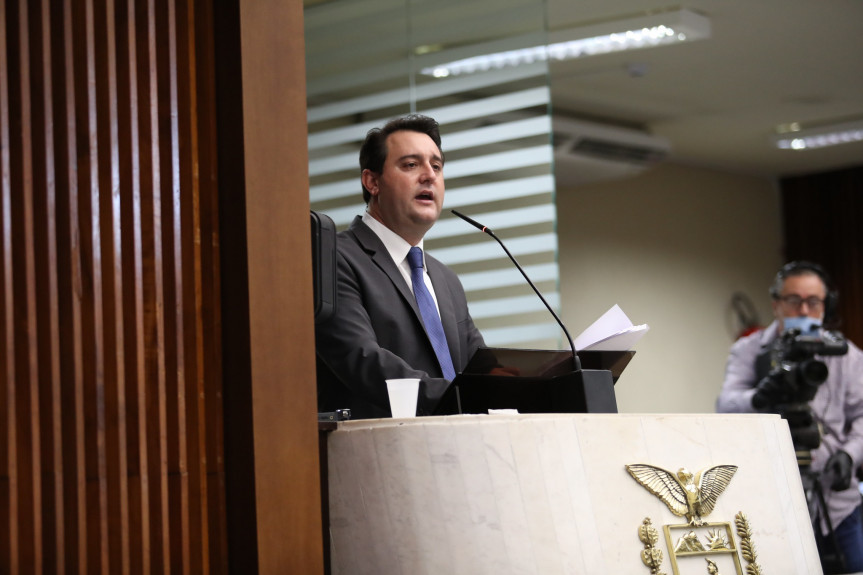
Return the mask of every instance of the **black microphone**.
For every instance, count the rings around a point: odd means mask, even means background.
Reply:
[[[502,241],[495,235],[491,229],[466,216],[455,210],[450,211],[457,216],[493,238],[497,241],[514,264],[554,318],[565,334],[572,350],[573,362],[575,371],[581,371],[581,366],[580,359],[577,354],[573,340],[564,324],[534,284],[527,275],[515,258],[506,247]]]

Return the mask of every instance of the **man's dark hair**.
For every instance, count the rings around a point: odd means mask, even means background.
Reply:
[[[388,151],[386,144],[387,137],[394,132],[402,130],[414,131],[428,135],[435,143],[443,160],[443,152],[441,148],[441,141],[438,122],[430,117],[416,114],[396,118],[387,122],[382,128],[374,128],[369,131],[361,148],[359,158],[361,174],[366,168],[379,175],[382,171]],[[363,199],[367,205],[371,198],[371,193],[363,186]]]

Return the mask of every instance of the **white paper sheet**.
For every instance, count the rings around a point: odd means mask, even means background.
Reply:
[[[649,329],[647,323],[635,326],[618,305],[616,304],[574,339],[576,350],[626,351],[631,349],[635,344]]]

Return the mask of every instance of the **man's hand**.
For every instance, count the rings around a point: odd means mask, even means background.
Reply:
[[[824,473],[827,479],[830,480],[830,486],[833,491],[842,491],[849,488],[851,479],[853,462],[849,454],[841,449],[829,457],[824,469]]]
[[[790,398],[787,393],[784,382],[773,377],[767,376],[762,379],[755,387],[756,391],[752,398],[752,406],[757,409],[763,409],[781,403],[788,402]]]

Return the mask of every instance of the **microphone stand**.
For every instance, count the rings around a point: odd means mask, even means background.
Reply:
[[[495,235],[491,229],[462,214],[455,210],[451,210],[452,213],[483,232],[495,239],[537,295],[554,318],[565,334],[572,351],[574,371],[581,371],[581,364],[573,340],[564,324],[528,276],[520,265],[501,240]]]

